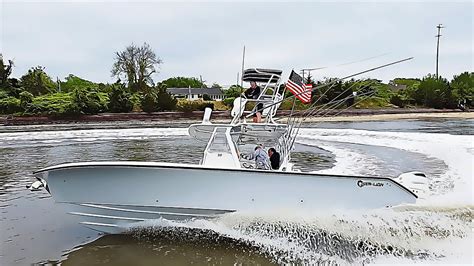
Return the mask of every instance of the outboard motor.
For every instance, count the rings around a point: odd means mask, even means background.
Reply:
[[[429,180],[425,174],[421,172],[416,171],[412,171],[412,172],[403,173],[398,176],[398,177],[393,179],[410,190],[414,193],[420,198],[426,198],[427,194],[429,191]]]

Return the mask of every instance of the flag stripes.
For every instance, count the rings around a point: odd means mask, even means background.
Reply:
[[[286,84],[286,88],[291,92],[300,100],[304,103],[310,103],[311,101],[311,96],[312,88],[311,84],[309,84],[305,85],[301,76],[299,76],[296,72],[292,71],[290,75],[289,79]]]

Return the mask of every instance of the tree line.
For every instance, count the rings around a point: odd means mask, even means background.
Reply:
[[[19,78],[10,77],[15,63],[11,60],[6,61],[0,53],[0,114],[69,116],[110,112],[122,113],[136,111],[152,112],[177,110],[186,112],[196,110],[202,110],[206,107],[221,109],[230,109],[233,101],[245,89],[237,85],[232,86],[224,92],[227,98],[222,102],[213,102],[204,94],[204,101],[177,100],[167,92],[167,88],[178,87],[205,88],[222,88],[218,83],[208,86],[199,79],[190,77],[174,77],[155,83],[152,76],[163,62],[147,43],[139,46],[133,44],[116,53],[110,74],[118,80],[114,83],[95,83],[71,74],[63,80],[53,81],[42,66],[33,67]],[[335,78],[324,78],[316,81],[310,76],[306,76],[306,83],[310,83],[314,86],[329,84],[316,91],[312,98],[319,104],[324,104],[356,92],[360,94],[371,92],[371,96],[358,103],[355,107],[368,108],[397,106],[402,108],[407,107],[451,108],[472,107],[474,103],[474,72],[465,72],[453,77],[451,81],[441,77],[436,77],[429,74],[422,78],[397,78],[386,84],[377,79],[355,79],[335,82]],[[285,101],[280,108],[289,109],[292,105],[292,101]],[[298,102],[297,109],[303,109],[307,106]],[[348,105],[355,103],[348,101]]]

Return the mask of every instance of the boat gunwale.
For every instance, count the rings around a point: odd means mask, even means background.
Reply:
[[[34,175],[46,172],[75,168],[88,168],[111,167],[134,168],[138,167],[141,168],[154,168],[177,169],[206,170],[214,170],[230,172],[252,172],[264,174],[296,175],[309,176],[307,177],[316,176],[327,178],[336,178],[359,179],[377,179],[390,182],[395,184],[413,196],[417,199],[418,197],[415,193],[410,190],[396,181],[388,177],[371,176],[341,175],[329,174],[311,173],[307,172],[281,171],[264,170],[260,169],[230,168],[207,167],[201,165],[185,164],[167,163],[151,162],[129,161],[104,161],[102,162],[90,162],[68,163],[61,164],[44,168],[33,172]]]

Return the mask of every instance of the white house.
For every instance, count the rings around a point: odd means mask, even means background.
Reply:
[[[218,101],[222,101],[225,97],[225,96],[221,89],[215,88],[168,88],[167,91],[169,93],[173,96],[178,99],[183,99],[194,100],[203,99],[203,95],[207,95],[213,100]]]

